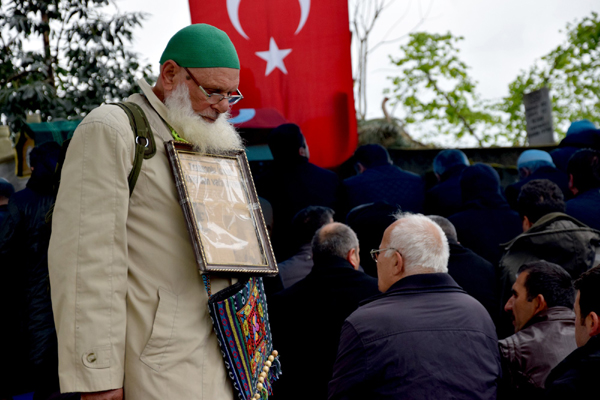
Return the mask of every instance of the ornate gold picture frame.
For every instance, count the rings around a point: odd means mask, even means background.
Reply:
[[[165,142],[166,149],[197,260],[198,267],[201,273],[224,273],[262,275],[273,275],[279,273],[252,178],[245,151],[240,149],[221,154],[204,154],[194,151],[192,144],[175,141]]]

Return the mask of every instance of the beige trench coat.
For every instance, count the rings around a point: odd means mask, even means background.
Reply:
[[[83,392],[100,391],[124,387],[126,400],[174,399],[232,399],[233,395],[207,308],[207,294],[198,270],[163,143],[172,137],[159,115],[166,119],[166,108],[142,79],[139,83],[144,94],[133,95],[129,99],[143,108],[153,130],[157,147],[157,154],[151,160],[144,160],[138,181],[130,199],[127,179],[134,159],[134,138],[127,116],[118,106],[103,106],[91,112],[78,127],[70,144],[64,167],[54,215],[49,253],[49,266],[53,307],[59,346],[59,378],[62,392]],[[232,283],[228,280],[212,278],[212,289],[214,293]]]

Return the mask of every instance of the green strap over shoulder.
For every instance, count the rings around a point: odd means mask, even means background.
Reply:
[[[132,169],[128,177],[129,191],[131,197],[136,183],[140,173],[143,160],[152,158],[156,152],[156,146],[153,134],[149,123],[144,112],[139,105],[132,102],[121,102],[115,104],[124,110],[128,117],[135,139],[136,148],[135,149],[135,155]]]
[[[139,105],[130,102],[113,103],[123,109],[128,117],[133,132],[135,143],[135,154],[132,169],[128,177],[129,195],[132,194],[141,170],[143,160],[152,158],[156,153],[156,146],[153,134],[150,125],[144,112]],[[53,179],[54,181],[55,199],[57,194],[60,183],[62,168],[70,141],[70,139],[63,142],[62,149]],[[55,203],[51,205],[45,219],[47,223],[51,225]]]

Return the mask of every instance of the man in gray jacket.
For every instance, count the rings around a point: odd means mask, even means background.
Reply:
[[[574,293],[570,275],[560,266],[544,261],[535,261],[520,266],[518,278],[512,288],[512,295],[505,306],[505,310],[512,317],[515,334],[499,341],[503,374],[502,384],[499,391],[500,397],[514,399],[525,399],[538,398],[548,375],[553,368],[576,347],[575,340],[575,315],[573,311]]]

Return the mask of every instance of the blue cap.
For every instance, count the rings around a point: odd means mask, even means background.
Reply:
[[[553,162],[552,158],[548,152],[540,150],[525,150],[519,157],[517,163],[517,167],[520,168],[531,162],[540,162],[538,161],[547,162],[550,166],[555,166]]]
[[[584,120],[580,120],[572,122],[567,131],[566,135],[575,134],[573,133],[578,133],[589,130],[595,130],[596,126],[590,121],[586,119],[582,119]]]

